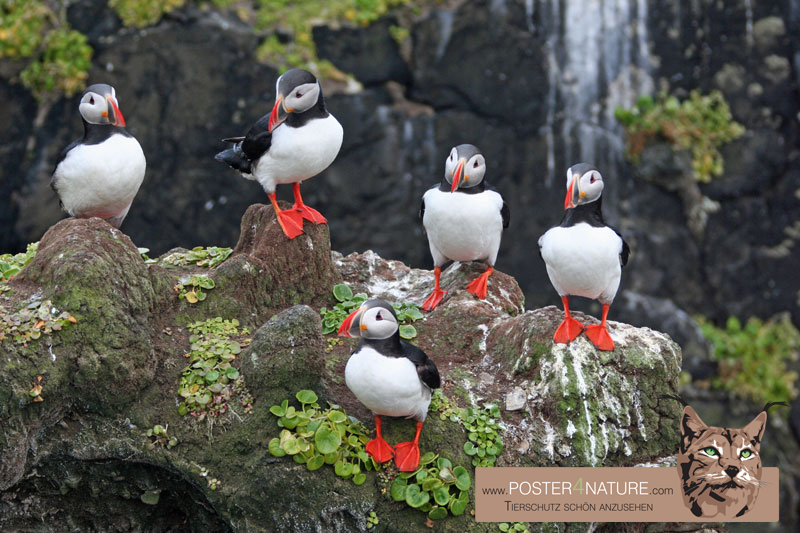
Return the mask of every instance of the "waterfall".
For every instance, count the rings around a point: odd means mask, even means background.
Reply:
[[[566,166],[579,161],[595,162],[612,177],[621,167],[624,147],[621,130],[614,118],[614,107],[631,106],[639,95],[653,92],[653,82],[649,74],[650,66],[647,38],[647,0],[566,0],[540,4],[543,20],[548,21],[539,29],[545,32],[545,45],[550,86],[546,125],[543,130],[548,148],[548,187],[553,175],[561,176],[563,169],[556,167],[557,140],[561,141]],[[561,179],[556,179],[555,186],[562,186]]]

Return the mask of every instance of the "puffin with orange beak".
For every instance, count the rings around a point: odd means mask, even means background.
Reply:
[[[420,349],[400,339],[397,317],[392,306],[383,300],[369,299],[345,319],[337,333],[342,336],[360,337],[360,341],[347,363],[345,370],[345,383],[360,402],[374,413],[377,437],[366,444],[366,451],[380,464],[394,459],[400,471],[415,471],[420,461],[419,438],[431,399],[432,390],[440,387],[440,375],[433,361]],[[394,448],[385,441],[381,433],[381,416],[413,418],[417,421],[415,438],[411,441],[397,444]]]
[[[84,136],[67,146],[61,153],[50,182],[51,186],[59,197],[62,208],[71,216],[84,218],[97,217],[104,219],[116,228],[120,227],[143,180],[146,167],[146,160],[140,144],[125,128],[126,122],[119,108],[114,88],[106,84],[95,84],[88,87],[81,96],[79,110],[84,126]]]
[[[485,158],[477,147],[469,144],[462,144],[452,149],[445,163],[445,174],[440,184],[428,190],[423,196],[420,212],[434,262],[434,290],[422,305],[422,309],[430,311],[438,306],[447,293],[440,286],[440,278],[443,265],[450,261],[486,261],[487,269],[467,286],[467,290],[480,299],[486,299],[488,279],[492,273],[499,249],[503,230],[509,226],[510,212],[502,197],[484,178],[486,167]]]
[[[603,177],[597,168],[584,162],[569,168],[567,174],[567,190],[564,207],[565,213],[560,225],[549,229],[538,241],[541,256],[545,263],[552,284],[562,299],[565,315],[554,336],[555,342],[566,344],[573,340],[583,331],[599,350],[610,351],[614,349],[614,343],[607,329],[607,315],[619,286],[621,275],[621,268],[627,264],[630,249],[618,231],[607,225],[603,219],[601,209],[602,192],[604,187]],[[599,325],[585,326],[572,317],[569,310],[569,299],[570,295],[597,299],[602,305],[602,319]]]
[[[303,233],[303,219],[308,220],[315,224],[326,223],[326,219],[316,210],[304,204],[300,191],[301,182],[322,172],[334,161],[342,145],[343,135],[342,126],[327,110],[319,81],[310,72],[300,69],[291,69],[278,78],[276,85],[276,99],[271,113],[260,118],[243,137],[226,138],[222,141],[234,143],[233,147],[218,153],[214,158],[241,172],[246,179],[258,181],[268,195],[284,233],[290,240]],[[275,193],[277,184],[293,184],[294,205],[286,211],[279,209]]]

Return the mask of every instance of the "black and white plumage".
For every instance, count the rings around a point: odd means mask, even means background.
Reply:
[[[82,95],[79,105],[79,110],[84,126],[84,136],[63,149],[51,179],[51,186],[58,195],[63,209],[71,216],[84,218],[97,217],[105,219],[115,228],[119,228],[126,216],[143,180],[146,167],[146,160],[140,144],[125,128],[125,120],[119,108],[114,88],[106,84],[95,84],[88,87]]]
[[[559,226],[553,227],[539,238],[540,254],[545,263],[551,283],[562,298],[565,310],[565,318],[555,334],[555,342],[566,343],[574,339],[585,329],[587,335],[600,350],[613,350],[613,342],[606,328],[607,313],[619,287],[622,266],[627,263],[630,251],[628,245],[617,231],[606,224],[602,216],[601,207],[604,184],[599,170],[591,165],[583,163],[571,166],[567,173],[567,193],[565,199],[565,214]],[[603,305],[603,317],[600,325],[585,327],[569,315],[568,296],[580,296],[598,300]]]
[[[377,432],[377,437],[367,445],[367,451],[379,462],[389,461],[396,453],[397,466],[402,470],[412,470],[417,467],[419,459],[418,439],[430,403],[432,390],[440,387],[440,377],[434,362],[420,349],[400,339],[398,321],[393,307],[383,300],[371,299],[366,302],[343,322],[339,330],[340,335],[361,338],[360,342],[348,360],[345,370],[345,381],[348,387],[362,404],[374,413]],[[394,451],[382,437],[380,415],[396,417],[414,418],[417,422],[417,432],[414,441],[397,444]]]
[[[423,196],[420,212],[434,262],[435,284],[434,291],[423,305],[423,309],[432,310],[440,303],[446,292],[440,289],[439,284],[442,266],[451,261],[486,261],[487,270],[469,285],[467,290],[483,300],[487,294],[487,281],[493,270],[499,249],[503,230],[509,226],[510,212],[502,197],[484,178],[486,171],[486,160],[477,147],[469,144],[462,144],[452,149],[445,163],[445,174],[440,184],[428,190]]]
[[[260,118],[243,137],[228,138],[223,141],[234,143],[232,147],[217,154],[215,158],[241,172],[244,178],[258,181],[269,196],[285,234],[291,239],[302,234],[303,218],[317,224],[327,222],[320,213],[304,204],[300,192],[299,183],[318,174],[327,168],[335,159],[342,145],[343,135],[342,126],[327,110],[319,81],[309,72],[301,69],[291,69],[278,78],[276,85],[276,100],[271,113]],[[290,209],[283,211],[278,208],[275,191],[278,184],[292,184],[296,204]]]

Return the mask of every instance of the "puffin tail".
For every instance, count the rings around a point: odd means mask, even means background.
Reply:
[[[215,160],[225,163],[234,169],[246,174],[252,174],[252,165],[250,160],[246,156],[241,149],[240,144],[236,144],[234,147],[227,149],[215,155]]]

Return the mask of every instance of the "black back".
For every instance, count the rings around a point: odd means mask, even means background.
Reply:
[[[357,346],[356,352],[365,346],[371,347],[384,356],[399,357],[407,357],[415,366],[420,379],[425,385],[432,389],[440,388],[441,384],[441,379],[437,368],[432,360],[420,349],[400,339],[399,331],[393,335],[385,339],[370,339],[362,338]]]
[[[253,162],[268,152],[271,146],[272,134],[269,130],[270,113],[263,116],[249,129],[243,140],[236,142],[233,148],[221,152],[214,158],[228,164],[232,167],[246,173],[250,173]],[[320,85],[320,90],[317,103],[309,109],[302,113],[289,113],[283,124],[291,128],[302,127],[312,120],[329,116]],[[310,73],[301,69],[292,69],[284,74],[280,79],[278,89],[279,93],[286,95],[300,85],[317,82],[316,78]]]

